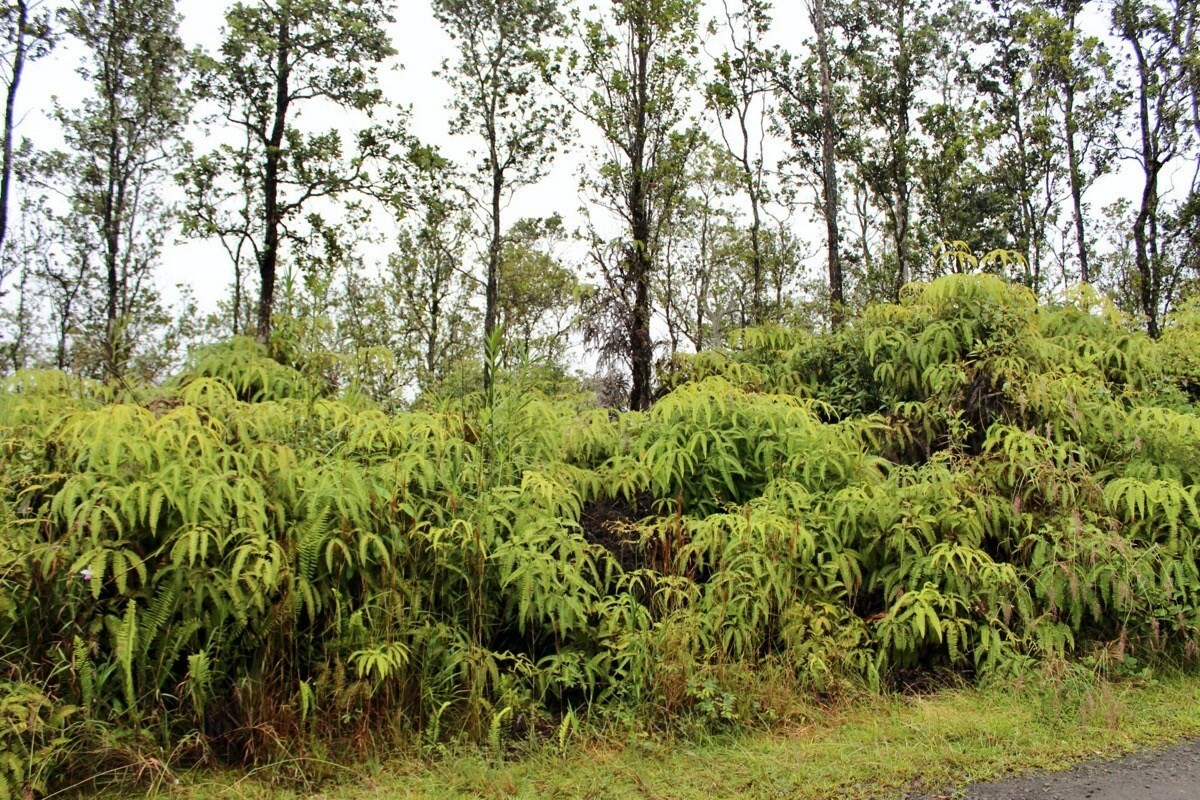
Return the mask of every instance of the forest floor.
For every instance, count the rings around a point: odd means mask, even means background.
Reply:
[[[372,800],[476,798],[670,798],[674,800],[718,800],[722,798],[850,798],[880,800],[962,798],[984,800],[1022,800],[1035,797],[1068,800],[1200,797],[1200,742],[1186,740],[1200,735],[1200,677],[1176,675],[1157,679],[1119,682],[1013,683],[985,689],[945,689],[928,695],[860,698],[835,706],[814,706],[811,717],[769,730],[712,736],[700,741],[648,735],[630,727],[625,735],[610,733],[569,744],[563,753],[551,742],[499,757],[475,749],[361,765],[319,785],[289,786],[272,779],[271,769],[250,773],[183,773],[163,782],[164,794],[180,800]],[[145,791],[104,794],[110,800],[131,800]]]

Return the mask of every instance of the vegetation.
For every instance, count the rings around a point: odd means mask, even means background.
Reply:
[[[1198,476],[1200,472],[1200,80],[1198,0],[824,0],[772,6],[765,0],[428,0],[226,0],[210,36],[171,3],[146,0],[0,1],[5,117],[0,175],[0,781],[0,797],[46,793],[105,774],[159,783],[179,765],[270,768],[276,777],[306,778],[403,747],[559,742],[619,720],[631,730],[689,739],[791,719],[769,698],[782,694],[834,709],[845,696],[959,682],[985,690],[1082,670],[1110,679],[1196,665],[1200,616]]]
[[[1093,678],[1083,669],[1019,685],[978,690],[944,690],[935,695],[904,698],[865,698],[830,706],[796,702],[774,732],[683,741],[622,728],[617,720],[539,745],[515,742],[500,755],[487,750],[433,749],[438,758],[419,757],[339,771],[330,794],[349,800],[371,800],[397,796],[417,798],[505,797],[616,798],[651,796],[681,800],[734,796],[753,798],[793,797],[802,800],[891,797],[913,792],[952,796],[951,786],[997,777],[1016,770],[1057,769],[1081,757],[1104,756],[1198,732],[1194,712],[1200,702],[1194,678],[1167,677],[1161,680],[1111,683]],[[172,795],[187,799],[285,800],[312,795],[313,786],[285,787],[264,774],[193,772],[180,774]]]
[[[210,350],[162,387],[113,387],[50,373],[19,373],[3,393],[2,638],[11,713],[31,723],[5,733],[9,788],[97,767],[97,756],[165,765],[165,757],[259,762],[369,751],[415,736],[432,743],[461,732],[487,742],[568,729],[582,716],[622,708],[648,726],[699,731],[770,720],[763,687],[833,695],[854,687],[881,688],[950,673],[981,681],[1028,674],[1035,666],[1082,660],[1106,675],[1128,674],[1157,661],[1191,664],[1197,656],[1200,586],[1196,558],[1198,441],[1195,370],[1170,352],[1194,352],[1195,320],[1183,315],[1156,342],[1091,293],[1057,306],[1038,305],[1029,290],[988,276],[952,276],[908,289],[902,304],[873,306],[838,332],[814,335],[783,328],[747,330],[728,351],[681,358],[666,396],[646,412],[612,413],[579,397],[551,398],[518,372],[503,373],[489,394],[427,401],[387,415],[351,386],[337,394],[321,381],[320,358],[282,365],[247,338]]]

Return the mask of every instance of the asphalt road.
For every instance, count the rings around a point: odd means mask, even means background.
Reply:
[[[1061,772],[1040,772],[962,788],[952,793],[927,795],[919,800],[935,800],[940,797],[964,800],[1200,800],[1200,740],[1189,740],[1165,749],[1141,752],[1116,760],[1086,762],[1073,769]]]

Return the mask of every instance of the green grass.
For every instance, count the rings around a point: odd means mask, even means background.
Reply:
[[[569,746],[562,756],[552,743],[503,761],[473,751],[430,760],[411,758],[347,772],[344,778],[315,787],[284,789],[271,785],[268,772],[182,775],[170,795],[185,800],[282,800],[318,797],[342,800],[393,800],[397,798],[675,798],[890,798],[912,788],[935,790],[1028,769],[1061,768],[1082,757],[1115,755],[1131,749],[1200,733],[1200,677],[1170,676],[1158,680],[1114,683],[1077,680],[1036,684],[1010,684],[989,689],[952,689],[921,697],[859,699],[833,707],[813,707],[808,721],[764,732],[717,737],[703,743],[610,732]],[[123,799],[141,795],[109,795]]]

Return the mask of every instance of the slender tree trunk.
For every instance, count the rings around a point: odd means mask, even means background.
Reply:
[[[1063,83],[1064,123],[1069,172],[1069,178],[1081,282],[1088,283],[1091,279],[1088,260],[1088,252],[1082,206],[1083,185],[1080,160],[1077,150],[1078,125],[1075,116],[1075,90],[1074,81],[1068,73],[1068,79]],[[1077,7],[1068,7],[1068,30],[1075,35]]]
[[[1135,53],[1139,82],[1138,95],[1140,138],[1140,158],[1144,176],[1144,182],[1139,209],[1134,221],[1135,264],[1139,278],[1139,304],[1146,319],[1148,334],[1157,338],[1159,331],[1158,321],[1157,270],[1157,232],[1158,176],[1161,168],[1151,126],[1149,103],[1149,66],[1136,36],[1130,35],[1129,39]]]
[[[751,185],[749,194],[751,203],[752,216],[750,233],[753,292],[753,321],[756,326],[764,322],[764,305],[763,300],[764,272],[761,242],[761,232],[762,224],[759,191],[756,178],[748,176],[748,181]]]
[[[630,408],[635,411],[649,408],[652,397],[653,346],[650,332],[652,255],[651,250],[652,223],[645,164],[648,135],[650,60],[651,44],[648,37],[648,22],[639,13],[629,22],[633,28],[634,52],[634,82],[633,135],[630,143],[631,173],[629,200],[631,242],[627,254],[630,281],[633,285],[634,297],[628,320],[631,374]]]
[[[827,259],[831,319],[834,329],[842,326],[845,305],[843,277],[840,256],[840,239],[838,213],[839,207],[835,144],[836,121],[834,116],[832,78],[829,55],[825,0],[812,0],[808,7],[817,37],[817,51],[820,79],[822,132],[822,155],[823,215],[825,219],[827,239]]]
[[[1200,138],[1200,58],[1194,57],[1200,45],[1196,40],[1197,30],[1200,25],[1200,3],[1188,2],[1182,20],[1184,31],[1182,36],[1184,52],[1193,54],[1193,57],[1185,61],[1184,66],[1185,84],[1190,102],[1192,125],[1196,135]],[[1200,168],[1200,155],[1196,155],[1197,167]]]
[[[15,121],[15,105],[27,53],[26,27],[28,22],[28,0],[18,0],[16,4],[17,11],[16,36],[11,75],[6,97],[3,138],[3,161],[0,165],[0,250],[2,250],[7,238],[14,149],[13,145]]]
[[[61,309],[61,315],[58,320],[57,338],[55,352],[55,363],[58,370],[63,371],[67,370],[68,342],[70,332],[74,322],[74,301],[79,292],[88,269],[88,265],[84,262],[80,266],[77,280],[72,284],[65,274],[59,282],[63,290],[63,299]]]
[[[1040,268],[1040,238],[1037,216],[1032,200],[1034,189],[1030,179],[1030,166],[1026,132],[1022,111],[1020,95],[1016,80],[1009,80],[1015,88],[1011,100],[1013,104],[1013,129],[1020,168],[1017,172],[1017,179],[1019,190],[1019,201],[1017,205],[1019,230],[1015,232],[1019,249],[1026,258],[1025,273],[1025,282],[1034,293],[1038,293],[1037,279]]]
[[[750,201],[752,214],[750,231],[752,292],[751,303],[751,322],[755,325],[761,324],[764,318],[763,309],[763,262],[761,250],[761,200],[760,196],[761,184],[756,173],[757,168],[750,156],[750,146],[749,129],[746,118],[748,111],[747,107],[738,107],[738,117],[743,146],[739,158],[746,189]]]
[[[698,277],[699,283],[697,293],[697,323],[694,344],[697,352],[704,350],[707,344],[705,315],[709,312],[708,286],[711,273],[708,261],[710,234],[710,215],[707,208],[701,221],[700,240],[700,271]],[[706,197],[706,206],[708,202]]]
[[[30,335],[29,292],[28,284],[30,275],[30,270],[28,264],[21,269],[20,279],[17,286],[18,296],[17,307],[15,311],[15,328],[12,342],[9,349],[9,360],[11,367],[14,372],[25,368],[27,364],[27,355],[26,351],[27,341]]]
[[[1077,243],[1077,254],[1080,270],[1080,281],[1087,284],[1091,281],[1084,219],[1082,207],[1082,183],[1079,159],[1076,150],[1073,113],[1070,109],[1072,97],[1068,100],[1067,123],[1067,147],[1070,164],[1069,172],[1075,232]]]
[[[675,281],[673,239],[668,239],[665,250],[665,256],[663,260],[663,282],[667,290],[664,295],[663,302],[663,309],[668,336],[671,360],[674,360],[678,353],[680,344],[680,335],[688,335],[686,318],[681,321],[677,317],[674,299],[670,290]]]
[[[105,378],[119,378],[122,368],[118,338],[120,334],[118,301],[120,290],[120,241],[124,203],[123,183],[120,173],[123,157],[121,135],[121,110],[118,100],[120,90],[117,84],[119,56],[112,51],[125,45],[114,35],[110,37],[107,45],[109,53],[104,60],[103,88],[107,105],[107,116],[104,121],[108,127],[107,170],[106,183],[103,195],[102,231],[105,243],[106,303],[105,336],[103,351]],[[109,0],[109,18],[115,26],[119,12],[116,0]]]
[[[498,286],[500,262],[502,250],[502,223],[501,219],[504,182],[504,175],[498,163],[494,124],[488,129],[491,137],[492,186],[491,191],[491,227],[488,254],[486,285],[484,336],[486,350],[491,348],[497,324],[498,304]],[[485,351],[484,368],[484,387],[485,393],[491,386],[492,380],[491,367],[494,354]]]
[[[892,192],[893,241],[896,253],[897,267],[893,289],[893,299],[899,301],[902,287],[912,279],[910,257],[909,229],[910,225],[910,172],[909,157],[910,113],[912,101],[912,79],[906,20],[907,0],[901,0],[896,4],[897,23],[896,34],[897,56],[896,103],[894,157],[892,168],[893,187]]]
[[[1157,204],[1157,169],[1148,169],[1144,172],[1146,177],[1139,210],[1134,222],[1133,231],[1135,246],[1135,263],[1139,278],[1139,305],[1146,318],[1147,330],[1151,337],[1157,338],[1159,332],[1156,270],[1155,217],[1154,209]]]
[[[430,309],[430,323],[426,345],[425,364],[427,376],[434,376],[437,365],[437,360],[441,295],[441,287],[435,282]]]
[[[281,5],[276,64],[276,95],[273,123],[267,143],[264,168],[264,241],[259,253],[260,295],[257,317],[257,340],[264,345],[269,344],[274,309],[280,239],[281,216],[279,204],[279,170],[290,98],[290,21],[291,3],[286,1]]]
[[[233,311],[232,318],[231,335],[237,337],[240,332],[240,315],[242,303],[242,284],[243,280],[241,260],[239,256],[234,262],[233,303]]]

